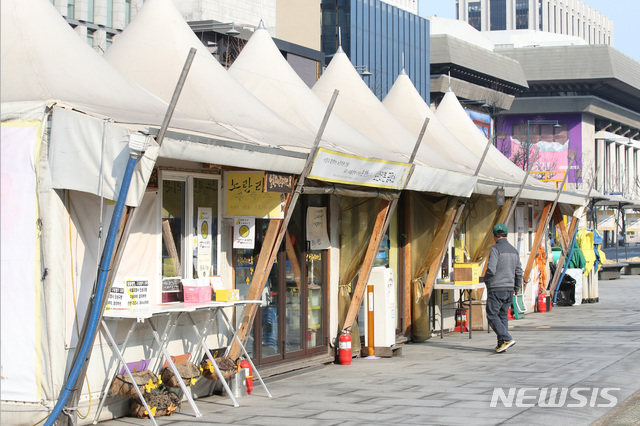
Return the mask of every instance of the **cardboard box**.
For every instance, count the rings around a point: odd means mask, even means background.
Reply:
[[[474,300],[472,312],[473,316],[472,321],[472,331],[486,330],[488,326],[487,323],[486,311],[486,307],[484,302],[479,300]],[[468,320],[472,318],[469,312],[469,301],[463,302],[463,307],[466,311]]]
[[[239,301],[239,290],[237,289],[220,289],[216,291],[216,301]]]
[[[454,284],[478,284],[480,276],[480,263],[456,263],[453,265],[454,273]]]

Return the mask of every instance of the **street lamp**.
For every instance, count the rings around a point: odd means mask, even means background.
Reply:
[[[354,67],[362,77],[368,77],[372,75],[372,73],[368,71],[368,69],[367,65],[354,65]]]
[[[533,124],[541,125],[544,124],[553,124],[553,128],[560,128],[561,126],[557,120],[527,120],[527,131],[526,136],[527,134],[526,145],[526,158],[524,171],[529,170],[529,161],[530,139],[530,125]]]

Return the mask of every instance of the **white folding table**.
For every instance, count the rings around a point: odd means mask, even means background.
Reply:
[[[114,373],[110,375],[108,382],[104,388],[103,393],[93,424],[97,423],[112,383],[121,364],[130,378],[142,403],[150,416],[152,423],[157,424],[124,358],[124,354],[130,339],[138,323],[147,322],[151,328],[154,339],[159,348],[155,365],[152,371],[158,371],[163,357],[176,377],[181,377],[167,347],[171,339],[171,335],[182,315],[186,315],[189,320],[198,339],[197,343],[192,352],[197,356],[199,348],[203,349],[214,367],[217,376],[235,408],[239,405],[222,374],[210,350],[206,344],[206,338],[210,331],[210,326],[220,315],[232,336],[225,355],[227,355],[234,341],[238,342],[245,357],[252,366],[254,374],[267,393],[268,397],[272,397],[244,346],[238,336],[238,332],[225,312],[225,308],[235,308],[242,306],[263,303],[259,300],[241,300],[241,301],[190,303],[174,303],[158,305],[148,310],[138,311],[124,310],[111,310],[105,311],[102,323],[102,330],[112,348],[119,360]],[[134,320],[120,348],[111,334],[106,323],[110,320]],[[190,390],[183,381],[179,379],[180,387],[192,408],[197,418],[202,416],[196,405]],[[199,329],[191,313],[207,311],[207,319]],[[163,316],[167,316],[168,320],[161,338],[157,330],[157,319]]]

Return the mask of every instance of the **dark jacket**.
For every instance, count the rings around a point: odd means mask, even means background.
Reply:
[[[500,238],[490,251],[486,273],[484,277],[484,281],[488,291],[495,291],[512,290],[518,293],[522,286],[523,274],[519,254],[515,248],[508,242],[506,238]]]

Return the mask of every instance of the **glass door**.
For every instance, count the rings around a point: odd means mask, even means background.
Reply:
[[[325,350],[327,322],[325,311],[326,289],[325,283],[326,271],[326,249],[311,250],[306,232],[307,210],[315,204],[322,209],[327,197],[315,196],[304,196],[295,208],[278,254],[261,296],[262,303],[260,307],[246,348],[254,360],[261,364],[281,361],[287,359],[301,357]],[[255,267],[269,223],[268,219],[256,219],[256,243],[254,249],[234,249],[235,284],[242,298],[247,296]]]
[[[220,202],[219,180],[217,176],[203,175],[191,175],[175,172],[161,172],[161,233],[162,237],[161,254],[162,302],[174,302],[180,300],[178,288],[180,279],[206,277],[218,274],[218,264],[220,240],[219,229],[219,208]]]

